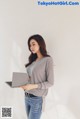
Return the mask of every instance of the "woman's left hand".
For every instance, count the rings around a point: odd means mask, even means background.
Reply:
[[[36,84],[28,84],[20,87],[25,90],[29,90],[37,88],[39,86]]]

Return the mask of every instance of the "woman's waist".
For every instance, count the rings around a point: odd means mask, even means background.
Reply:
[[[46,96],[48,92],[48,89],[35,89],[31,90],[25,90],[26,93],[32,94],[36,96]]]

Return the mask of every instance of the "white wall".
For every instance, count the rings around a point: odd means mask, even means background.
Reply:
[[[80,46],[80,32],[79,34],[80,28],[80,11],[79,13],[80,7],[78,6],[47,6],[49,7],[43,6],[38,6],[37,4],[37,0],[28,0],[30,1],[24,0],[0,0],[0,73],[0,81],[1,79],[0,86],[0,106],[13,106],[13,118],[18,119],[16,118],[23,119],[21,118],[26,118],[26,115],[24,107],[24,93],[22,89],[11,89],[3,82],[10,80],[11,80],[12,72],[15,71],[21,71],[25,72],[24,64],[27,62],[27,59],[30,53],[28,49],[27,42],[28,37],[32,35],[37,33],[41,34],[44,38],[46,43],[49,54],[53,57],[54,61],[54,85],[50,90],[48,95],[46,99],[46,111],[43,113],[42,118],[49,119],[51,115],[52,116],[56,119],[80,119],[79,111],[80,109],[80,74],[79,76],[80,70],[80,52],[79,54]]]

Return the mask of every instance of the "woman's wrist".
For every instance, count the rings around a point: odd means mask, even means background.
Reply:
[[[38,84],[34,84],[34,88],[38,88]]]

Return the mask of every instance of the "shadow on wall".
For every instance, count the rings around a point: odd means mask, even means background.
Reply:
[[[77,118],[78,119],[80,119],[80,86],[74,86],[71,90],[71,91],[69,95],[68,106],[70,110],[74,113]]]
[[[42,115],[41,119],[50,119],[52,117],[54,119],[77,119],[74,114],[76,112],[72,112],[67,106],[60,103],[59,97],[55,90],[54,90],[52,87],[49,91],[48,95],[45,100],[45,110]]]

